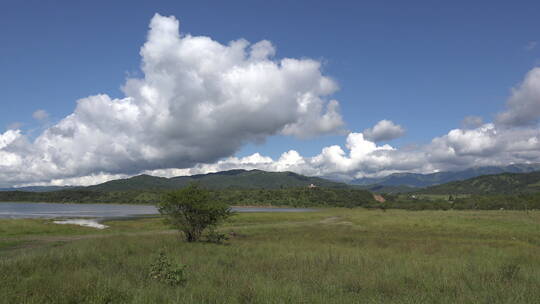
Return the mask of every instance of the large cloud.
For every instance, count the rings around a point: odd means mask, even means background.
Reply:
[[[153,172],[148,173],[166,176],[199,174],[237,168],[252,169],[260,169],[274,171],[292,171],[308,175],[314,175],[340,178],[345,180],[357,177],[370,176],[381,176],[397,172],[415,172],[422,173],[449,170],[463,169],[471,166],[504,165],[512,163],[540,162],[540,129],[497,129],[494,124],[485,124],[473,129],[455,129],[442,136],[434,138],[429,144],[417,147],[397,149],[388,145],[378,146],[373,142],[366,139],[362,133],[350,133],[346,140],[345,149],[340,146],[336,145],[323,148],[320,154],[313,157],[305,157],[293,150],[284,153],[276,160],[261,155],[257,153],[243,158],[229,157],[213,164],[201,164],[187,170]]]
[[[507,102],[508,109],[497,116],[495,123],[483,123],[481,117],[471,116],[464,118],[463,127],[451,130],[445,135],[433,138],[430,143],[422,146],[414,146],[397,149],[387,145],[379,146],[374,142],[393,139],[403,134],[402,128],[387,120],[382,120],[372,128],[367,129],[362,133],[349,133],[344,149],[337,145],[323,148],[320,154],[313,157],[303,157],[296,151],[287,151],[277,161],[257,154],[244,158],[229,157],[214,164],[200,165],[182,173],[191,174],[238,168],[252,169],[257,168],[276,171],[288,170],[310,175],[336,177],[344,179],[366,176],[381,176],[396,172],[414,172],[423,173],[439,171],[464,169],[472,166],[503,165],[514,163],[527,163],[540,162],[540,129],[537,124],[540,114],[540,68],[534,68],[526,76],[522,84],[513,90]]]
[[[308,59],[274,59],[275,49],[269,41],[263,41],[253,44],[241,39],[224,45],[208,37],[180,35],[178,21],[173,17],[164,17],[156,14],[151,20],[147,43],[141,48],[143,79],[127,79],[123,88],[126,98],[113,99],[103,94],[80,99],[73,113],[45,131],[31,143],[18,131],[8,131],[0,136],[0,185],[55,180],[66,180],[83,176],[134,174],[142,171],[169,168],[187,168],[199,163],[208,163],[233,154],[246,142],[263,142],[266,137],[277,134],[307,137],[340,131],[343,125],[338,102],[327,98],[338,89],[335,81],[321,74],[321,62]],[[44,111],[33,115],[40,120]]]
[[[246,142],[262,142],[266,137],[277,134],[305,137],[340,131],[343,125],[338,103],[328,97],[337,90],[337,84],[322,74],[319,62],[307,59],[275,59],[275,49],[269,41],[263,41],[253,44],[240,40],[223,45],[207,37],[181,36],[178,31],[178,20],[157,15],[152,20],[147,41],[141,50],[143,79],[128,79],[124,87],[126,98],[112,99],[105,94],[80,99],[73,113],[31,141],[20,130],[12,129],[0,134],[0,186],[31,184],[90,184],[143,172],[163,176],[185,175],[240,168],[279,171],[288,170],[304,174],[348,179],[365,176],[380,176],[396,172],[429,172],[461,169],[472,166],[505,165],[512,163],[540,162],[540,130],[537,125],[540,114],[540,68],[534,68],[526,76],[522,84],[514,88],[507,102],[507,109],[498,115],[493,123],[485,123],[478,117],[465,118],[463,126],[431,140],[427,145],[398,147],[376,143],[404,135],[403,128],[388,120],[383,120],[361,133],[349,133],[344,144],[325,147],[314,157],[303,156],[297,151],[289,150],[276,159],[256,153],[246,157],[231,156]]]
[[[363,135],[368,139],[375,142],[392,140],[401,137],[405,134],[405,130],[399,125],[397,125],[393,122],[389,120],[380,120],[376,125],[371,128],[364,130]]]
[[[479,116],[470,115],[472,116],[467,116],[463,119],[462,124],[461,123],[463,129],[473,129],[478,127],[482,125],[483,123],[483,118]]]
[[[524,126],[537,124],[540,118],[540,67],[536,67],[527,73],[522,83],[516,88],[512,89],[512,94],[507,103],[507,110],[497,116],[497,122],[507,126]]]

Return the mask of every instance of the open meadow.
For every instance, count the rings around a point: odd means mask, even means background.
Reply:
[[[57,225],[48,220],[0,220],[0,303],[7,303],[537,303],[540,297],[540,211],[421,211],[346,209],[322,209],[316,212],[296,213],[251,213],[237,214],[220,229],[224,232],[233,232],[230,240],[223,244],[183,242],[179,233],[169,228],[158,218],[105,222],[110,228],[103,230],[67,225]],[[151,265],[161,249],[173,263],[186,265],[185,284],[173,286],[153,279],[149,276]]]

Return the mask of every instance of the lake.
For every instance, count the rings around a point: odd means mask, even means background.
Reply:
[[[102,219],[111,218],[134,217],[152,215],[157,215],[158,212],[155,206],[147,205],[106,204],[72,204],[50,203],[18,203],[0,202],[0,218],[94,218],[98,218]],[[238,212],[307,212],[314,211],[314,209],[300,208],[275,208],[253,207],[232,207],[232,210]]]

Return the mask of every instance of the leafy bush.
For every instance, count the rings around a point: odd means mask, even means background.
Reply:
[[[158,209],[161,214],[167,217],[167,221],[174,227],[181,231],[185,234],[186,241],[191,242],[198,241],[206,228],[213,228],[229,217],[233,214],[229,206],[223,202],[217,201],[211,197],[210,192],[196,184],[192,184],[187,187],[180,190],[165,194],[163,201],[158,204]]]
[[[221,233],[214,229],[210,229],[206,235],[206,241],[210,243],[212,243],[221,244],[229,239],[229,237],[227,234]]]
[[[166,283],[170,285],[183,285],[187,281],[186,274],[186,265],[181,264],[177,264],[173,265],[163,251],[160,251],[159,255],[151,265],[150,270],[150,277],[158,281]]]
[[[502,281],[509,282],[514,281],[518,276],[521,268],[518,264],[510,263],[512,264],[507,264],[500,267],[499,270],[499,276]]]

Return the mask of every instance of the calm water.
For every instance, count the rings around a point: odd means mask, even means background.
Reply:
[[[0,202],[0,218],[75,218],[79,217],[98,218],[115,218],[154,215],[158,214],[157,210],[154,206],[144,205],[106,204],[70,204],[48,203],[14,203]],[[237,207],[232,207],[233,210],[239,212],[305,212],[314,211],[314,209],[292,208]]]

